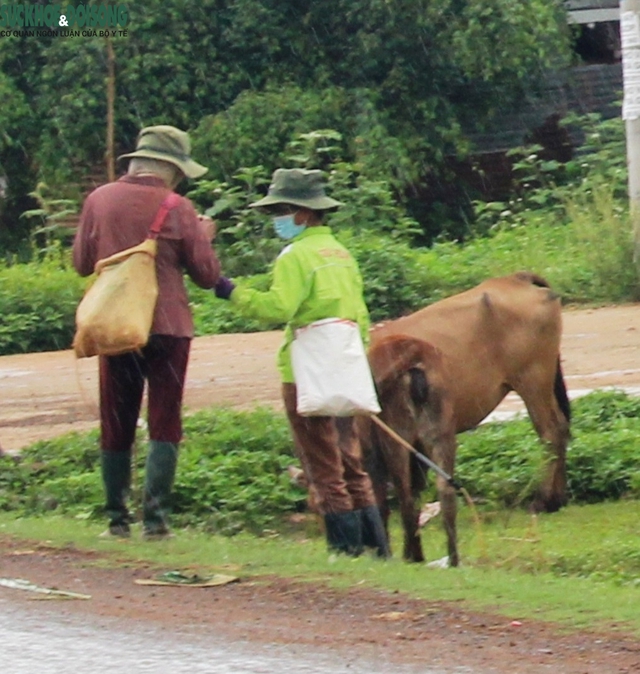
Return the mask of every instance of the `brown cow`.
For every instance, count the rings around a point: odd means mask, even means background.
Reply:
[[[433,304],[413,314],[385,324],[373,330],[369,356],[381,403],[381,419],[419,451],[426,454],[451,476],[454,472],[457,433],[476,427],[512,391],[517,392],[524,401],[537,434],[550,450],[547,472],[533,504],[535,510],[555,511],[566,503],[566,449],[569,438],[570,408],[560,364],[559,352],[562,326],[560,301],[543,279],[533,274],[521,272],[510,276],[491,279],[470,290]],[[424,561],[418,526],[418,513],[413,496],[425,484],[416,484],[416,477],[424,472],[411,469],[415,458],[366,418],[359,419],[359,432],[383,517],[388,518],[386,487],[390,476],[398,495],[405,537],[404,558],[413,561]],[[438,476],[437,484],[448,543],[449,564],[456,566],[459,560],[456,539],[456,495],[452,486]]]

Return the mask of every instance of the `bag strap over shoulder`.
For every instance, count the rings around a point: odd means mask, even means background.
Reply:
[[[157,239],[160,231],[169,212],[179,204],[182,197],[172,191],[162,202],[149,231],[148,239]]]

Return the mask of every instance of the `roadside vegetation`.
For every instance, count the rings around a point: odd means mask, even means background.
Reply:
[[[187,417],[175,490],[173,522],[179,527],[217,535],[234,536],[243,532],[259,536],[286,535],[293,515],[306,510],[306,493],[292,483],[286,469],[296,463],[285,416],[266,408],[245,412],[222,408],[194,413]],[[595,392],[574,402],[573,438],[568,457],[568,486],[571,503],[577,507],[606,502],[624,502],[637,511],[640,500],[640,452],[636,440],[640,435],[640,400],[619,392]],[[74,434],[34,444],[23,451],[19,458],[0,457],[0,509],[19,516],[60,514],[83,521],[104,519],[97,436],[96,431],[85,434]],[[544,466],[545,454],[527,419],[487,424],[472,432],[461,435],[456,474],[474,500],[484,522],[520,519],[532,497]],[[545,562],[526,557],[517,562],[525,569],[530,563],[532,570],[568,575],[605,577],[636,586],[640,577],[640,556],[633,536],[623,545],[619,546],[610,560],[591,547],[584,548],[582,561],[575,557],[575,550],[564,560],[545,553]],[[139,507],[141,483],[147,440],[141,432],[136,451],[133,502]],[[475,535],[469,514],[465,527],[467,539]],[[425,501],[436,495],[433,490],[424,495]],[[440,558],[444,552],[444,542],[440,551],[431,551]],[[534,546],[528,546],[537,556],[542,551]],[[478,558],[477,563],[492,562]],[[606,536],[601,545],[608,545]]]
[[[393,318],[473,286],[487,278],[526,269],[545,277],[566,303],[599,304],[633,301],[640,297],[640,286],[633,258],[632,230],[626,200],[626,171],[622,120],[583,119],[566,121],[582,131],[584,143],[574,160],[566,164],[542,160],[539,147],[523,148],[513,152],[516,179],[511,199],[504,202],[474,202],[474,223],[466,236],[451,241],[441,237],[428,246],[416,245],[421,227],[394,196],[389,179],[364,177],[359,166],[340,160],[340,134],[330,130],[301,135],[289,148],[291,163],[307,166],[325,166],[332,195],[346,203],[328,222],[359,261],[365,284],[365,296],[373,321]],[[46,223],[68,207],[66,202],[53,206],[40,194],[44,206],[35,213],[46,222],[31,236],[32,260],[26,263],[0,262],[0,355],[68,348],[73,338],[75,309],[89,280],[80,279],[71,267],[67,234]],[[218,220],[219,233],[216,246],[226,273],[238,281],[266,290],[272,262],[282,245],[275,237],[269,220],[247,208],[268,182],[269,173],[263,166],[239,170],[231,180],[201,180],[189,194],[198,206]],[[188,285],[198,335],[254,331],[269,327],[241,317],[227,304],[216,299],[211,292]]]
[[[550,70],[561,69],[571,61],[571,44],[577,37],[568,26],[567,12],[561,0],[534,0],[516,5],[510,0],[431,0],[390,5],[378,0],[318,0],[301,4],[298,0],[149,0],[129,5],[126,33],[109,37],[62,38],[12,33],[0,43],[0,177],[7,177],[7,197],[0,207],[0,250],[19,251],[35,224],[18,216],[36,206],[30,195],[38,183],[45,183],[57,199],[80,199],[87,187],[107,180],[109,160],[133,148],[140,127],[167,123],[192,132],[195,158],[210,168],[208,179],[229,180],[243,167],[265,166],[270,172],[288,158],[287,144],[301,134],[333,128],[343,136],[343,161],[359,163],[364,177],[389,180],[398,198],[428,183],[436,186],[451,181],[446,159],[462,157],[469,151],[469,133],[485,130],[497,113],[530,99]],[[436,213],[419,218],[426,239],[434,238],[446,228]],[[449,231],[464,231],[464,221],[446,224]],[[454,213],[467,207],[455,205],[448,210]]]
[[[608,302],[634,299],[639,292],[631,260],[629,226],[624,199],[623,123],[600,123],[598,119],[569,120],[571,144],[581,146],[566,165],[549,160],[543,148],[521,148],[512,152],[513,179],[497,202],[488,202],[451,167],[463,161],[475,176],[473,137],[496,129],[503,114],[515,114],[535,102],[548,77],[571,65],[578,32],[568,26],[566,9],[560,0],[533,0],[515,5],[509,0],[433,0],[389,6],[376,0],[323,0],[300,7],[297,2],[151,0],[131,7],[126,37],[51,39],[12,35],[0,43],[0,89],[7,104],[0,111],[0,179],[8,184],[0,203],[0,355],[70,347],[75,308],[88,281],[77,278],[68,259],[72,225],[87,191],[119,174],[109,159],[133,148],[140,125],[173,124],[190,131],[194,158],[210,168],[205,178],[190,185],[188,196],[219,223],[218,250],[226,276],[266,288],[272,261],[281,248],[268,219],[246,206],[266,191],[273,169],[282,166],[320,169],[325,173],[332,196],[346,203],[328,222],[356,255],[364,274],[366,299],[374,321],[395,317],[496,275],[527,269],[545,276],[568,302]],[[198,335],[261,329],[206,292],[190,288]]]
[[[187,418],[175,492],[175,539],[158,545],[141,542],[136,526],[131,542],[98,542],[97,535],[104,527],[97,433],[75,434],[31,445],[17,458],[0,457],[0,534],[62,546],[69,545],[115,553],[120,563],[146,560],[161,569],[179,569],[205,574],[234,567],[243,577],[273,574],[341,586],[359,583],[437,601],[464,601],[467,606],[487,609],[517,620],[546,619],[574,628],[611,628],[640,634],[637,606],[640,599],[640,556],[637,543],[640,532],[640,452],[636,440],[640,433],[640,401],[621,392],[596,392],[574,402],[573,435],[568,461],[570,504],[557,513],[532,515],[526,510],[545,457],[528,420],[488,424],[460,436],[457,476],[474,498],[475,513],[460,499],[458,525],[462,567],[445,571],[404,563],[399,557],[403,535],[397,515],[393,516],[391,533],[395,556],[389,563],[379,563],[366,555],[358,560],[329,557],[317,517],[305,511],[306,494],[290,482],[286,467],[295,464],[285,418],[266,408],[243,413],[222,408],[199,412]],[[422,532],[428,562],[442,558],[447,549],[437,516]],[[137,471],[143,470],[145,438],[141,436],[136,459]],[[139,508],[140,478],[134,478],[133,502]],[[430,501],[434,493],[425,492],[424,501]]]

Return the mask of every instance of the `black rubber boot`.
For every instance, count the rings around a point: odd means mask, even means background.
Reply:
[[[365,547],[374,548],[378,557],[387,559],[391,557],[391,552],[387,536],[378,507],[376,506],[369,506],[360,510],[362,525],[362,542]]]
[[[341,552],[354,557],[358,556],[363,552],[362,541],[362,528],[361,524],[360,511],[351,511],[344,513],[329,513],[324,516],[327,542],[330,550]]]
[[[130,533],[130,517],[127,505],[127,499],[129,494],[131,482],[131,452],[124,452],[101,451],[101,468],[106,500],[106,512],[109,519],[109,529],[105,532],[104,536],[128,537]]]
[[[165,538],[171,536],[168,525],[168,519],[171,493],[175,477],[178,454],[178,445],[174,443],[151,440],[145,470],[145,483],[143,501],[143,535],[147,538]]]

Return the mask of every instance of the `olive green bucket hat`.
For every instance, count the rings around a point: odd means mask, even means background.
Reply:
[[[117,160],[139,157],[161,160],[175,165],[183,172],[186,177],[194,179],[203,175],[209,169],[190,159],[191,145],[188,133],[167,124],[143,128],[138,135],[136,151],[119,156]]]
[[[320,211],[336,208],[344,204],[326,195],[322,178],[322,172],[318,170],[290,169],[278,169],[274,172],[267,196],[249,205],[253,208],[266,208],[281,204],[289,204]]]

